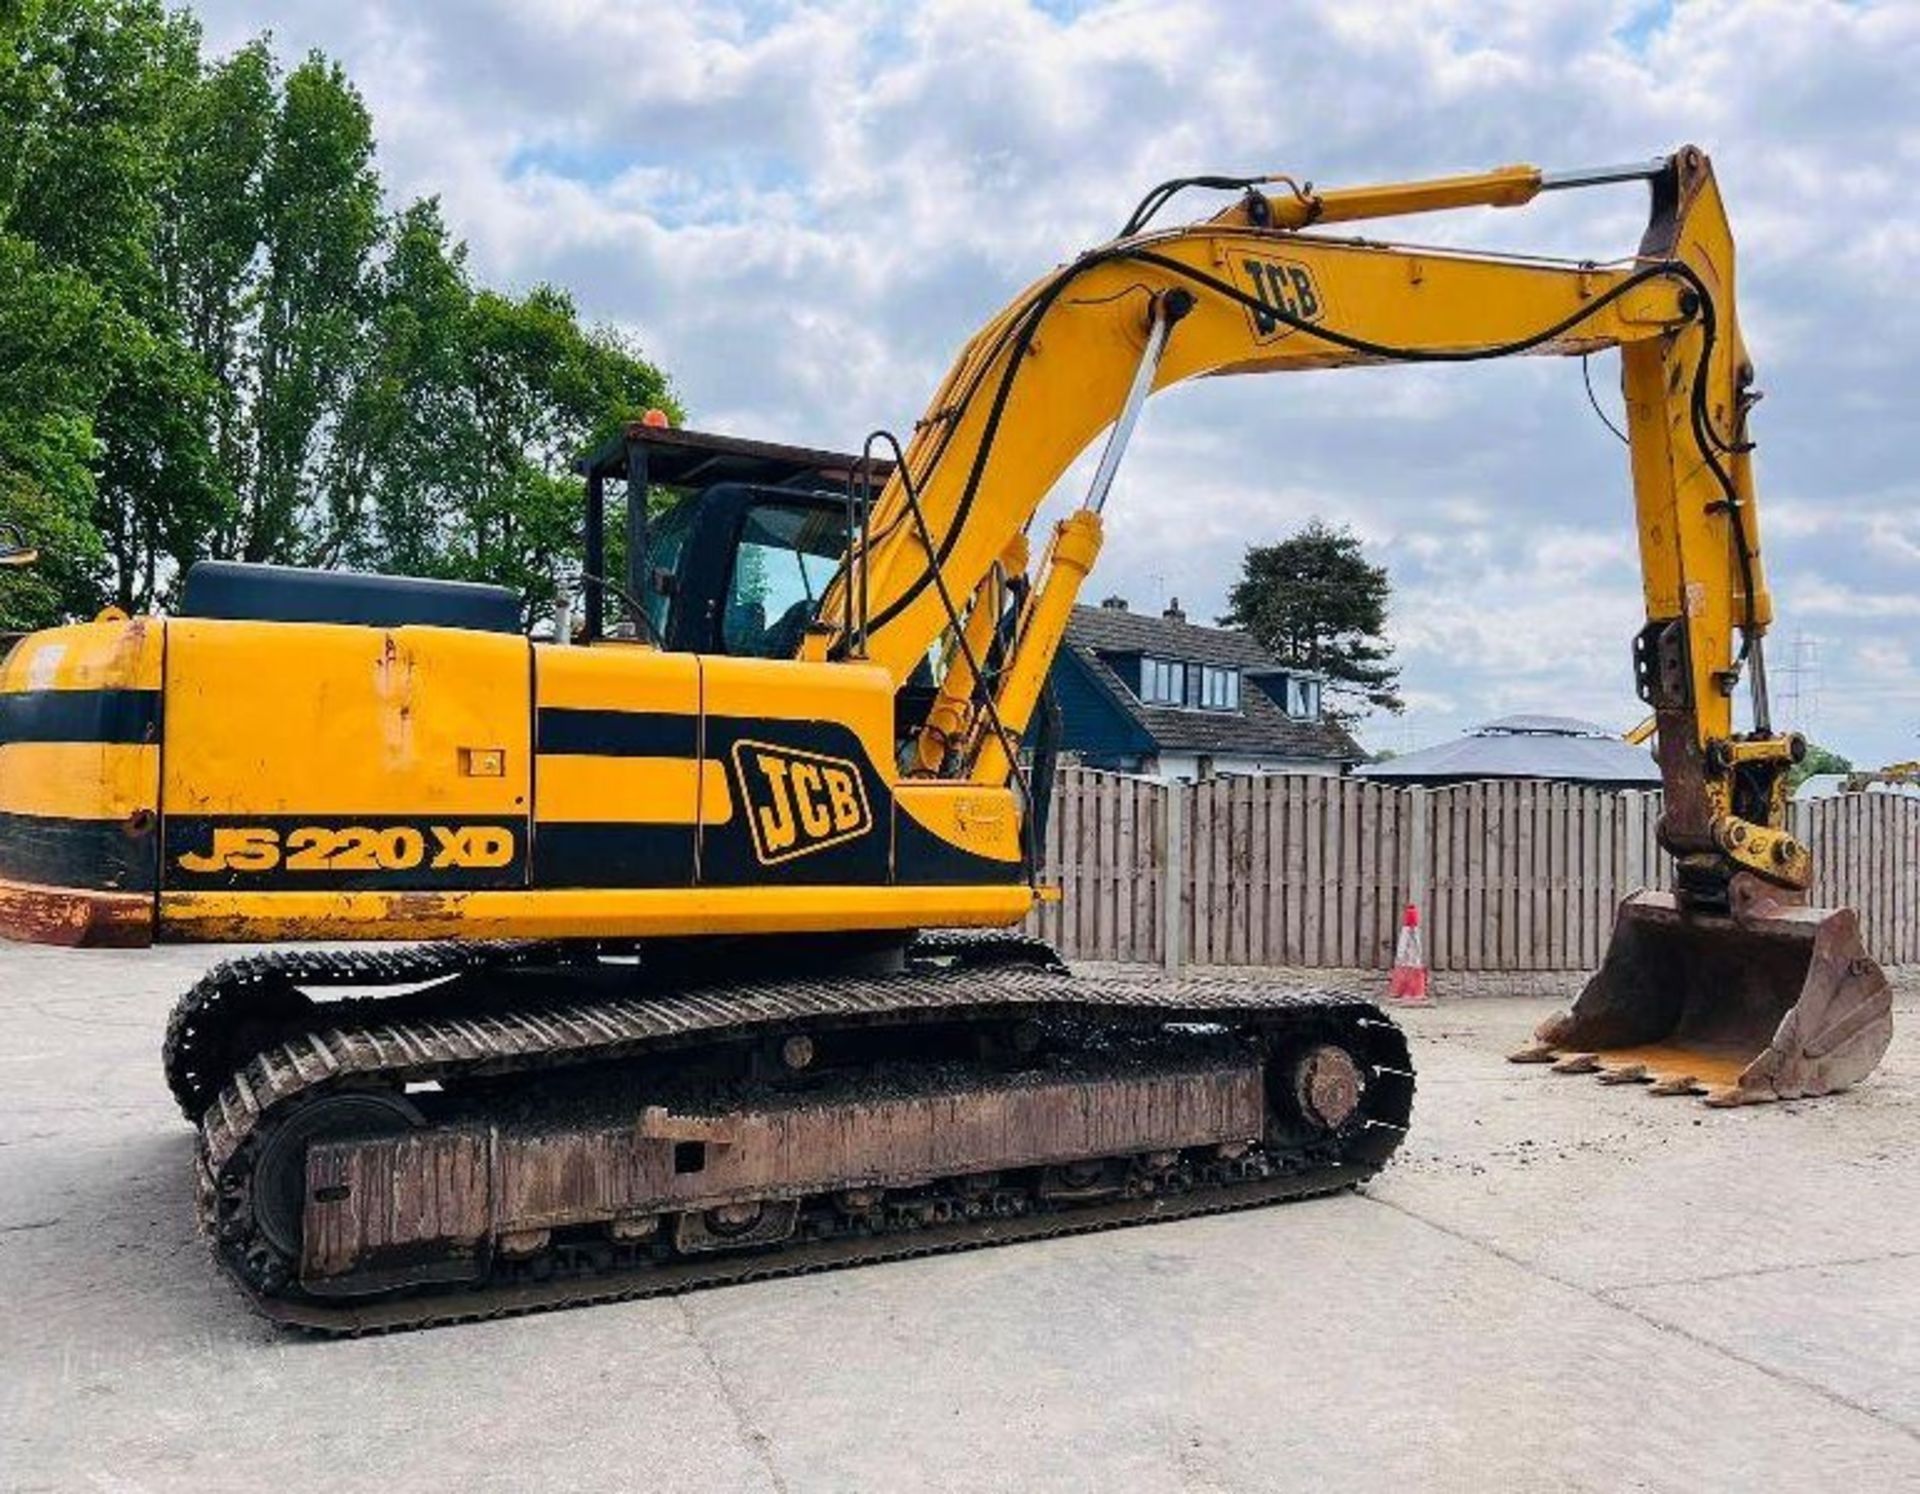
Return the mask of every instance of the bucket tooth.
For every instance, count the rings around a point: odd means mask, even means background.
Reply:
[[[1652,1077],[1644,1064],[1634,1063],[1619,1066],[1602,1068],[1597,1075],[1598,1081],[1604,1085],[1618,1085],[1651,1082]]]
[[[1554,1062],[1560,1054],[1554,1047],[1536,1041],[1507,1054],[1507,1061],[1516,1064],[1544,1064]]]
[[[1863,949],[1856,912],[1786,904],[1775,893],[1746,886],[1728,914],[1682,907],[1671,893],[1639,892],[1622,903],[1604,962],[1571,1007],[1543,1023],[1517,1059],[1540,1062],[1562,1053],[1556,1072],[1611,1071],[1642,1062],[1656,1075],[1681,1077],[1655,1085],[1655,1094],[1696,1093],[1711,1084],[1710,1102],[1721,1105],[1821,1095],[1845,1089],[1876,1069],[1891,1039],[1891,989],[1882,969]]]
[[[1648,1088],[1648,1094],[1658,1097],[1664,1097],[1707,1094],[1707,1089],[1693,1074],[1684,1074],[1656,1079]]]

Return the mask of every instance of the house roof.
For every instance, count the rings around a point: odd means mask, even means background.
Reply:
[[[1508,717],[1483,724],[1462,738],[1359,768],[1357,775],[1379,780],[1439,783],[1496,778],[1525,778],[1657,788],[1661,781],[1657,766],[1647,748],[1630,744],[1598,725],[1570,718],[1528,715]]]
[[[1150,734],[1159,750],[1169,751],[1358,762],[1366,757],[1354,739],[1336,723],[1291,718],[1256,682],[1261,675],[1292,673],[1243,632],[1103,607],[1077,606],[1069,619],[1065,647],[1123,712]],[[1165,659],[1239,669],[1246,678],[1239,712],[1144,705],[1101,656],[1141,653]]]

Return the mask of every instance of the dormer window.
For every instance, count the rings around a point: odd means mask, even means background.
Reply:
[[[1127,610],[1115,599],[1104,605],[1075,607],[1054,672],[1060,681],[1066,743],[1088,766],[1169,779],[1201,779],[1220,774],[1340,769],[1361,755],[1341,726],[1323,716],[1325,677],[1305,661],[1277,658],[1244,632]]]
[[[1204,666],[1198,670],[1200,677],[1200,697],[1198,703],[1202,709],[1237,711],[1240,705],[1240,672],[1235,669]]]
[[[1141,664],[1139,697],[1143,704],[1213,711],[1239,711],[1241,676],[1237,668],[1209,666],[1143,656]]]
[[[1185,703],[1185,687],[1186,667],[1181,663],[1148,657],[1142,660],[1140,698],[1144,704],[1177,706]]]

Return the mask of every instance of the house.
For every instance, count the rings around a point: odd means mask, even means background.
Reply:
[[[1323,717],[1321,675],[1283,666],[1243,632],[1190,623],[1176,600],[1159,616],[1134,612],[1116,596],[1097,606],[1075,607],[1051,674],[1063,717],[1062,751],[1083,765],[1168,779],[1198,780],[1225,774],[1298,773],[1340,774],[1366,756],[1345,729]]]
[[[1613,789],[1657,789],[1662,785],[1659,771],[1648,747],[1633,745],[1600,725],[1571,718],[1540,715],[1515,715],[1484,723],[1459,739],[1361,767],[1356,776],[1403,786],[1440,786],[1491,779],[1526,779],[1568,782]]]

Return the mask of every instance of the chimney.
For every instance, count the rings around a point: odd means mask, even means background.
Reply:
[[[1186,623],[1186,615],[1180,606],[1178,598],[1173,597],[1164,611],[1163,615],[1166,620],[1178,623]]]
[[[1117,595],[1113,595],[1104,599],[1100,604],[1102,609],[1120,612],[1127,612],[1128,604],[1125,598]]]

